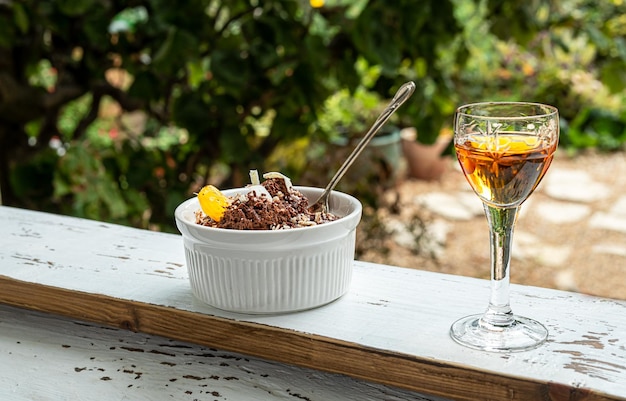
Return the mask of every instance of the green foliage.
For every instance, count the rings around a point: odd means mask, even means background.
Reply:
[[[433,143],[459,103],[489,99],[527,99],[555,104],[563,114],[563,145],[575,148],[591,146],[609,150],[621,148],[624,142],[626,66],[626,4],[620,1],[562,0],[558,2],[486,0],[361,1],[327,0],[325,6],[315,9],[305,0],[196,0],[177,2],[162,0],[117,1],[83,0],[25,0],[0,3],[0,112],[0,187],[4,204],[36,208],[137,225],[171,229],[174,206],[207,182],[225,187],[244,184],[249,168],[283,167],[295,180],[307,168],[307,157],[322,156],[314,142],[334,136],[332,119],[343,120],[342,125],[370,126],[377,108],[370,101],[386,102],[401,84],[411,79],[417,83],[417,91],[397,115],[397,125],[417,127],[419,141]],[[351,119],[345,111],[365,114]]]
[[[34,174],[42,168],[30,169],[28,185],[48,190],[48,205],[60,212],[145,226],[148,222],[168,228],[174,206],[205,183],[220,180],[223,186],[240,185],[249,168],[264,169],[276,152],[317,133],[313,128],[328,97],[344,88],[350,93],[362,84],[354,63],[358,60],[381,67],[377,78],[369,84],[369,90],[384,100],[409,78],[432,82],[430,87],[415,94],[414,102],[405,108],[407,125],[427,122],[431,129],[423,135],[426,140],[435,136],[447,117],[433,101],[433,87],[446,80],[447,71],[437,68],[442,52],[460,31],[449,1],[426,0],[417,7],[413,1],[403,0],[392,3],[331,1],[319,10],[302,1],[198,0],[179,2],[156,0],[104,2],[97,0],[59,0],[47,2],[25,0],[0,4],[0,55],[9,62],[0,65],[0,77],[10,84],[0,86],[0,150],[4,164],[0,170],[0,183],[4,203],[23,206],[29,203],[15,185],[18,172],[44,160],[35,156],[46,151],[46,174]],[[140,111],[144,117],[139,129],[129,127],[123,116]],[[436,94],[445,100],[451,88],[440,85]],[[61,141],[61,147],[50,153],[50,140]],[[28,145],[28,135],[37,140]]]
[[[381,66],[370,67],[365,60],[361,59],[357,61],[357,75],[359,84],[352,92],[347,88],[339,90],[327,98],[315,126],[319,133],[332,142],[342,141],[346,142],[359,139],[369,128],[387,105],[390,99],[384,99],[377,93],[372,91],[372,87],[381,75]],[[397,121],[398,115],[396,114],[391,117],[391,122]]]
[[[499,0],[488,0],[485,7],[475,11],[483,14],[479,19],[491,22],[492,27],[489,32],[477,24],[465,36],[469,47],[474,53],[472,68],[459,75],[464,86],[473,89],[460,95],[464,101],[477,99],[479,95],[488,99],[531,100],[553,104],[558,107],[562,118],[561,144],[569,149],[596,148],[603,150],[619,150],[624,148],[623,126],[626,122],[626,52],[624,37],[626,33],[626,3],[619,1],[598,2],[585,0],[511,2]],[[487,36],[476,46],[476,36],[479,32]],[[494,57],[478,57],[478,52]],[[482,85],[471,85],[478,78]]]
[[[562,130],[567,133],[562,140],[562,144],[572,149],[591,148],[595,148],[606,151],[622,149],[626,140],[626,115],[619,116],[606,110],[586,108],[579,112],[577,116],[572,120],[562,122]]]

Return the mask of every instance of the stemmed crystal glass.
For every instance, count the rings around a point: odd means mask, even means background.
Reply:
[[[468,182],[483,203],[490,231],[491,271],[491,293],[487,310],[482,314],[467,316],[455,322],[450,329],[451,337],[459,343],[475,349],[504,352],[525,350],[537,347],[547,339],[548,331],[542,324],[531,319],[514,315],[509,302],[510,266],[513,231],[520,206],[530,195],[542,179],[551,163],[558,144],[559,132],[559,121],[558,110],[552,106],[535,103],[519,102],[486,102],[461,106],[456,110],[454,124],[454,144],[459,163]]]

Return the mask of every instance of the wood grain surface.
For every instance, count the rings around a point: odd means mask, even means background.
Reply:
[[[337,301],[323,307],[303,312],[280,315],[244,315],[224,312],[200,303],[192,295],[188,285],[181,237],[86,220],[9,208],[0,206],[0,303],[66,316],[327,372],[336,373],[434,396],[465,400],[626,400],[626,302],[534,287],[512,286],[512,302],[515,312],[541,320],[550,330],[549,342],[534,350],[518,353],[486,353],[461,347],[448,337],[449,324],[461,316],[482,311],[488,298],[488,281],[355,261],[353,286],[349,293]]]
[[[0,376],[0,399],[9,401],[111,401],[118,400],[151,401],[159,400],[200,401],[302,400],[339,401],[388,400],[399,401],[446,401],[438,398],[424,397],[416,393],[334,374],[296,367],[157,336],[136,333],[72,319],[0,305],[0,349],[1,353]]]

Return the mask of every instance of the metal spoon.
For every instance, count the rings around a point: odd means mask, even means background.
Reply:
[[[413,93],[416,87],[415,82],[409,81],[400,87],[387,107],[383,111],[343,164],[335,174],[328,184],[319,198],[313,203],[308,206],[308,211],[312,213],[320,212],[325,213],[329,212],[329,207],[328,203],[330,195],[332,191],[346,172],[370,141],[391,116]]]

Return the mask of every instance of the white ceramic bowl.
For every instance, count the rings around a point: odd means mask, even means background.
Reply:
[[[356,228],[361,219],[362,205],[357,199],[344,193],[333,191],[329,204],[331,212],[342,217],[335,221],[309,227],[281,230],[242,230],[222,229],[202,226],[195,223],[195,212],[201,208],[196,197],[189,199],[178,206],[175,211],[176,224],[183,236],[186,259],[192,291],[197,298],[214,307],[234,312],[259,314],[292,312],[309,309],[329,303],[347,292],[351,283],[355,246]],[[320,188],[295,187],[310,200],[314,200],[324,191]],[[227,197],[246,190],[242,188],[222,191]]]

